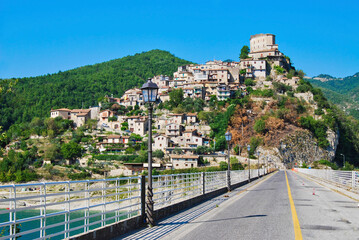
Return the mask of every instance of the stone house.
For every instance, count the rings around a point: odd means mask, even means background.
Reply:
[[[166,148],[169,147],[170,140],[169,137],[168,137],[164,135],[157,135],[153,137],[154,141],[153,143],[152,147],[153,145],[153,150],[163,150],[161,151],[165,152]]]
[[[110,122],[108,120],[109,117],[111,117],[115,116],[115,112],[110,110],[104,110],[100,112],[99,115],[99,121],[102,123],[106,123]]]
[[[141,118],[141,116],[130,116],[126,118],[127,124],[128,122],[128,127],[131,132],[134,132],[135,126],[135,121]]]
[[[170,99],[169,94],[166,92],[161,92],[163,93],[159,93],[159,98],[161,102],[169,101]]]
[[[182,125],[174,123],[169,123],[171,124],[166,125],[166,135],[170,137],[182,136],[181,135],[184,128]]]
[[[134,120],[134,127],[132,132],[141,136],[145,136],[147,131],[148,131],[148,118],[146,117],[141,117],[139,118]]]
[[[172,163],[172,167],[175,169],[179,169],[194,168],[198,167],[198,160],[199,156],[195,155],[181,155],[171,154],[170,157]]]
[[[195,113],[187,113],[185,116],[185,120],[186,124],[192,124],[197,122],[197,114]]]
[[[89,109],[73,109],[70,114],[71,118],[70,119],[74,121],[74,125],[77,127],[83,126],[86,122],[91,116],[91,110]]]
[[[71,119],[71,110],[66,108],[63,108],[59,109],[51,110],[50,115],[51,118],[62,117],[64,119]]]
[[[156,84],[160,88],[169,86],[170,78],[171,77],[160,75],[158,76],[156,76],[152,78],[152,82]]]
[[[170,121],[171,123],[182,124],[184,121],[184,114],[169,114],[168,116],[170,117]]]
[[[203,137],[199,136],[194,136],[194,135],[189,137],[179,136],[177,137],[177,141],[176,141],[179,146],[183,147],[187,147],[196,148],[203,145]]]

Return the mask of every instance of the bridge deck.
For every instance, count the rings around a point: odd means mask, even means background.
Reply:
[[[293,225],[297,219],[303,239],[357,239],[359,232],[359,213],[358,202],[328,189],[287,170],[288,182],[291,190],[291,194],[298,218],[293,218],[286,181],[285,171],[281,171],[271,176],[265,177],[235,190],[229,193],[203,203],[159,222],[155,227],[142,229],[122,237],[118,239],[223,239],[301,239],[300,235],[296,234]]]

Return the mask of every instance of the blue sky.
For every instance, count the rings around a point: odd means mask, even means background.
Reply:
[[[237,60],[241,47],[249,44],[250,35],[261,33],[275,33],[279,49],[291,58],[296,68],[302,69],[310,76],[325,73],[341,77],[351,75],[359,71],[359,6],[359,1],[260,1],[221,1],[217,0],[197,1],[135,1],[69,1],[65,0],[59,1],[34,1],[0,0],[0,78],[34,76],[63,71],[85,65],[97,63],[153,49],[161,49],[166,50],[181,58],[199,63],[212,59],[232,59]]]

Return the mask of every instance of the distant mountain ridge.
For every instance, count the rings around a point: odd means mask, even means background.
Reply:
[[[342,78],[336,78],[331,76],[327,74],[321,74],[315,77],[308,79],[313,85],[322,89],[324,94],[329,100],[335,104],[339,105],[344,111],[356,118],[359,119],[359,71],[351,76],[349,76]]]
[[[169,52],[161,50],[153,50],[146,52],[138,53],[132,56],[128,56],[121,58],[93,65],[89,65],[66,71],[34,77],[20,78],[14,87],[12,92],[0,95],[0,125],[7,129],[14,123],[30,122],[33,117],[48,117],[50,113],[51,108],[77,108],[93,106],[97,105],[98,99],[106,95],[120,96],[127,90],[137,86],[141,86],[147,78],[162,74],[170,76],[177,70],[178,66],[190,64],[191,62],[176,57]]]
[[[337,78],[327,74],[320,74],[317,76],[313,77],[313,79],[323,81],[339,80],[344,80],[341,78]]]

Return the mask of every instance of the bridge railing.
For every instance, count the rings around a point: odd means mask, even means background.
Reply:
[[[92,180],[56,182],[44,182],[24,184],[0,185],[0,239],[15,239],[21,236],[24,239],[65,239],[78,234],[86,233],[92,230],[135,216],[144,216],[145,201],[146,177],[137,176],[119,178]],[[218,172],[207,172],[160,175],[153,176],[154,208],[157,209],[227,187],[227,171]],[[231,171],[231,184],[236,184],[248,180],[249,174],[248,170]],[[258,169],[251,169],[251,178],[256,178],[258,174]],[[264,175],[264,169],[260,169],[259,174]]]
[[[302,173],[309,175],[313,177],[319,178],[340,186],[346,188],[350,188],[357,192],[359,192],[359,172],[357,171],[344,171],[325,169],[312,169],[296,168],[295,170]]]
[[[155,209],[170,205],[202,194],[202,177],[201,173],[182,173],[184,174],[159,175],[153,176],[153,197],[154,205]]]
[[[141,177],[125,177],[121,178],[94,180],[56,182],[48,182],[25,184],[8,185],[0,186],[0,230],[1,234],[0,239],[15,239],[19,237],[26,239],[62,239],[116,222],[129,217],[141,214]]]

